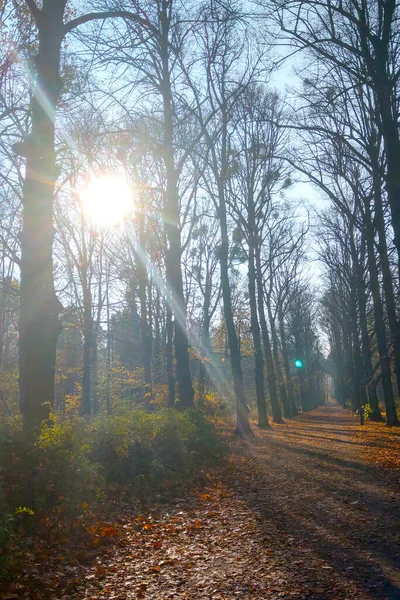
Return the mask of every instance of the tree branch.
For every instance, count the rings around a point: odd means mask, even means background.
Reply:
[[[122,18],[126,20],[133,21],[151,31],[154,35],[158,35],[158,30],[151,24],[149,20],[140,17],[136,14],[129,11],[119,10],[121,11],[110,11],[89,13],[76,18],[70,21],[64,25],[64,33],[65,35],[81,25],[94,20],[102,20],[112,18]],[[24,0],[28,3],[34,2],[32,0]]]
[[[31,12],[36,22],[40,19],[41,11],[38,7],[35,1],[36,0],[25,0],[25,2],[27,6]]]

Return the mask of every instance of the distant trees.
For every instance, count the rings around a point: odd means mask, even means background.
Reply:
[[[400,47],[399,13],[400,7],[396,0],[360,1],[347,1],[338,3],[333,0],[324,0],[320,2],[291,0],[287,2],[277,0],[274,4],[281,31],[296,48],[307,50],[312,57],[316,59],[324,71],[333,67],[339,70],[351,85],[358,89],[367,88],[372,94],[376,103],[373,123],[378,126],[382,139],[387,160],[387,166],[384,175],[387,191],[387,199],[390,207],[391,221],[395,237],[394,243],[399,256],[400,248],[400,208],[397,200],[400,188],[399,162],[400,158],[400,141],[398,125],[398,66]],[[338,98],[333,88],[331,100]]]
[[[288,43],[298,50],[303,50],[308,69],[298,96],[302,101],[290,126],[300,132],[303,147],[291,163],[307,176],[331,201],[335,211],[322,217],[319,234],[323,239],[321,257],[325,267],[327,290],[323,299],[323,312],[336,371],[335,377],[337,393],[342,402],[351,401],[363,420],[363,406],[370,405],[369,415],[376,420],[381,419],[377,391],[384,397],[387,425],[398,425],[395,396],[399,389],[399,365],[398,304],[395,299],[398,276],[399,233],[398,204],[394,199],[398,189],[399,177],[393,173],[399,165],[398,127],[399,111],[396,96],[398,92],[398,34],[399,5],[395,2],[273,2],[281,32]],[[396,376],[397,387],[392,377],[393,372]]]

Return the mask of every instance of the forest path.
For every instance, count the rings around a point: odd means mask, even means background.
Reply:
[[[226,434],[232,452],[217,473],[209,477],[209,485],[189,497],[177,500],[174,506],[157,514],[140,516],[135,522],[124,525],[124,539],[85,571],[77,599],[200,599],[227,600],[240,599],[275,600],[279,599],[340,600],[400,599],[400,525],[399,470],[380,469],[362,459],[362,445],[367,443],[356,436],[357,422],[351,414],[336,406],[326,406],[266,431],[255,430],[255,437],[247,442]]]

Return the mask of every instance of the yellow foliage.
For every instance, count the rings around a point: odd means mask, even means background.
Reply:
[[[20,514],[25,514],[34,515],[34,511],[31,509],[27,507],[19,507],[15,509],[14,513],[15,515]]]
[[[0,390],[1,394],[0,413],[0,418],[3,416],[9,416],[11,412],[15,417],[19,411],[19,394],[18,371],[17,367],[13,369],[1,372],[1,383]]]

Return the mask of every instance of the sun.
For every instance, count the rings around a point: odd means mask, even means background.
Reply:
[[[82,204],[83,211],[86,216],[94,225],[102,227],[109,226],[121,225],[133,211],[134,207],[134,197],[133,190],[124,177],[120,175],[104,174],[90,176],[86,184],[82,188],[79,193]]]

